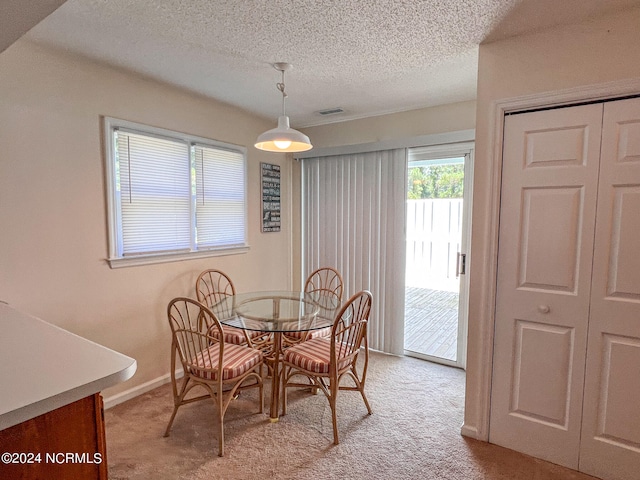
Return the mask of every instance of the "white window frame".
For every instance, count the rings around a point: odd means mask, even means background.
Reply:
[[[108,261],[111,268],[153,264],[216,256],[247,253],[249,251],[247,223],[248,216],[247,181],[247,162],[246,157],[247,151],[246,147],[221,142],[214,140],[109,117],[104,117],[105,152],[108,226],[109,242],[109,256]],[[116,129],[123,129],[150,136],[160,136],[174,141],[183,142],[188,146],[197,145],[234,151],[242,153],[243,159],[244,182],[243,186],[244,204],[244,243],[231,246],[198,248],[195,239],[195,227],[193,223],[191,229],[192,242],[191,250],[187,252],[177,252],[145,253],[127,256],[122,253],[122,243],[119,239],[122,235],[121,211],[117,193],[114,133]],[[191,210],[191,216],[195,219],[195,210]],[[192,202],[192,208],[196,208]]]

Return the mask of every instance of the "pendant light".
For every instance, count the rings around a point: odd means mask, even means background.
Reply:
[[[308,137],[301,132],[297,130],[290,128],[289,119],[286,115],[285,106],[285,100],[287,96],[284,83],[285,71],[291,68],[290,64],[282,62],[273,64],[274,68],[282,72],[282,82],[277,84],[277,88],[282,94],[282,114],[278,119],[278,126],[261,134],[255,143],[255,147],[261,150],[273,152],[300,152],[310,150],[312,146]]]

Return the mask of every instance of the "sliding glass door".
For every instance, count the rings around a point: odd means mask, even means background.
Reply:
[[[406,215],[405,323],[404,346],[406,354],[446,364],[464,367],[465,362],[467,319],[467,284],[465,272],[468,243],[472,157],[472,144],[455,145],[409,149]]]
[[[466,348],[467,277],[464,273],[469,228],[473,150],[472,142],[447,145],[303,158],[302,189],[303,278],[316,268],[327,266],[336,268],[343,275],[346,298],[361,289],[370,290],[375,297],[369,328],[370,348],[388,353],[405,354],[464,368]]]

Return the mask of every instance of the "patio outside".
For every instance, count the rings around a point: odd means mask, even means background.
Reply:
[[[405,350],[420,356],[436,357],[455,362],[457,356],[459,279],[456,275],[457,254],[461,247],[463,198],[414,198],[425,195],[462,196],[462,190],[456,191],[455,187],[443,192],[434,191],[433,186],[429,192],[409,191],[409,198],[407,202],[407,241],[405,295]],[[428,177],[429,172],[436,169],[421,165],[410,170],[410,183],[434,183],[433,176]],[[458,165],[446,165],[450,170]],[[452,179],[449,183],[455,183],[457,179]]]

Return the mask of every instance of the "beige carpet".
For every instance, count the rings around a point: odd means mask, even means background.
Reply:
[[[341,392],[338,401],[338,420],[341,444],[333,446],[330,408],[324,395],[291,390],[287,415],[272,425],[265,414],[257,414],[254,392],[245,392],[230,406],[225,419],[225,457],[218,457],[213,403],[203,402],[180,407],[170,437],[162,436],[172,410],[172,400],[169,384],[105,411],[110,480],[245,479],[433,479],[588,480],[593,478],[501,447],[468,439],[459,434],[463,419],[464,391],[464,371],[411,358],[372,354],[366,389],[374,414],[369,416],[358,392]]]

